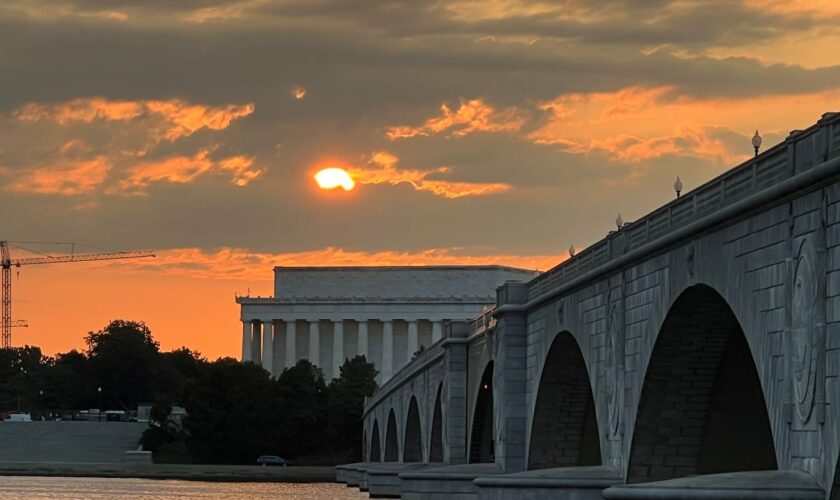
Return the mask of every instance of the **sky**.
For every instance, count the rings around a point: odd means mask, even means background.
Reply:
[[[499,264],[546,270],[566,258],[570,244],[581,250],[606,235],[620,212],[625,222],[636,219],[671,199],[677,175],[688,191],[750,157],[756,128],[767,148],[840,106],[840,2],[829,0],[559,0],[555,1],[463,0],[3,0],[0,11],[0,240],[77,243],[76,251],[155,249],[156,259],[22,267],[13,274],[13,316],[31,324],[13,332],[14,345],[39,345],[47,355],[84,347],[84,336],[115,319],[146,321],[165,350],[186,346],[212,358],[239,355],[241,330],[234,294],[271,295],[274,265]],[[318,189],[313,174],[325,167],[345,168],[356,183],[351,191]],[[67,252],[68,245],[21,245],[50,255]]]

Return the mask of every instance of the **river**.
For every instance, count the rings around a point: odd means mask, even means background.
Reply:
[[[355,488],[349,488],[342,484],[322,483],[234,483],[164,480],[97,478],[81,478],[8,476],[0,478],[0,499],[99,500],[123,499],[156,500],[216,499],[223,500],[269,499],[288,500],[312,500],[365,499],[369,496]]]

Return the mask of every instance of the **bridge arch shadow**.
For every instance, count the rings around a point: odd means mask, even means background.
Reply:
[[[685,290],[671,307],[656,340],[644,379],[632,440],[627,478],[627,483],[639,483],[702,474],[755,470],[777,469],[775,450],[766,404],[754,360],[742,329],[729,305],[715,290],[705,285],[696,285]]]
[[[491,360],[484,370],[479,384],[470,436],[469,463],[491,463],[495,460],[493,436],[494,431],[493,402],[493,374],[494,364]]]
[[[601,456],[599,432],[588,371],[576,339],[568,332],[562,332],[555,337],[547,354],[538,389],[531,429],[528,463],[528,470],[570,466],[601,465]]]
[[[422,462],[422,446],[421,427],[419,409],[417,402],[416,397],[412,396],[409,405],[405,426],[405,431],[403,447],[403,462],[407,463]]]
[[[442,426],[443,422],[442,417],[442,390],[443,384],[441,383],[438,388],[434,406],[430,437],[429,460],[430,463],[443,462],[443,445]]]
[[[838,457],[838,461],[835,467],[834,478],[831,487],[830,496],[830,500],[840,500],[840,457]]]
[[[395,413],[392,408],[389,413],[386,430],[384,457],[384,462],[397,462],[399,459],[399,447]]]
[[[369,462],[379,462],[382,460],[380,446],[380,434],[377,420],[374,420],[371,433],[371,438],[369,456]]]

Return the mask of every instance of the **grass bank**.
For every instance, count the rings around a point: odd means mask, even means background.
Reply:
[[[166,464],[137,465],[131,464],[63,463],[32,462],[0,462],[0,476],[93,477],[159,479],[219,482],[265,482],[310,483],[335,482],[335,469],[331,466],[306,466],[270,467],[235,465],[200,465]]]

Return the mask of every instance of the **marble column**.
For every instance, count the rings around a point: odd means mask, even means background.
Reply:
[[[340,368],[344,361],[344,327],[343,320],[334,321],[333,338],[332,375],[331,373],[332,378],[338,378],[340,375]]]
[[[262,322],[263,329],[262,336],[263,341],[262,344],[262,366],[270,375],[274,375],[273,370],[274,347],[273,342],[274,334],[273,336],[274,328],[273,320],[272,320]]]
[[[408,352],[407,359],[410,361],[413,357],[415,353],[419,350],[419,346],[418,323],[415,319],[407,322],[407,338],[408,336],[407,347]]]
[[[251,361],[252,359],[252,324],[250,321],[246,321],[242,321],[243,328],[242,351],[242,362]]]
[[[441,339],[443,335],[443,321],[432,321],[432,342],[434,343]]]
[[[309,322],[309,361],[315,365],[320,367],[320,349],[319,326],[318,320],[313,320]]]
[[[291,368],[297,363],[296,346],[296,324],[295,320],[287,320],[286,325],[285,352],[286,368]]]
[[[252,324],[252,354],[251,361],[257,364],[260,364],[262,359],[261,352],[261,326],[258,321],[254,321],[250,324]]]
[[[358,322],[358,354],[363,356],[368,357],[368,321],[362,320]],[[369,358],[368,361],[372,361]]]
[[[390,379],[393,374],[393,324],[391,320],[384,320],[383,323],[382,359],[381,380],[380,385]]]

